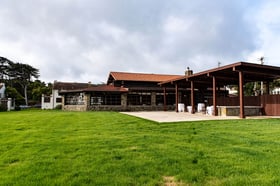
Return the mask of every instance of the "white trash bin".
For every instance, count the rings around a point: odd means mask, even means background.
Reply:
[[[185,112],[185,104],[183,103],[179,103],[178,106],[178,112]]]
[[[187,112],[192,113],[192,106],[187,106]]]
[[[213,115],[214,111],[214,107],[212,106],[207,106],[206,110],[206,114],[209,115]]]
[[[200,112],[206,111],[205,110],[205,104],[203,103],[198,103],[197,111]]]

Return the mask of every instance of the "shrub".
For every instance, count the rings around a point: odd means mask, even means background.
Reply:
[[[19,105],[16,105],[15,107],[15,111],[20,111],[21,109]]]
[[[8,111],[7,110],[7,109],[5,105],[1,104],[0,105],[0,112]]]
[[[61,110],[62,109],[62,105],[60,104],[56,106],[55,109],[56,110]]]

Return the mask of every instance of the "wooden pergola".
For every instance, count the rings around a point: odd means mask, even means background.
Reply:
[[[176,95],[176,111],[178,111],[178,87],[190,88],[191,92],[191,99],[192,113],[194,113],[194,109],[195,105],[194,99],[195,89],[203,89],[212,88],[213,92],[213,99],[214,115],[217,116],[217,88],[226,86],[227,85],[238,85],[239,89],[239,98],[240,114],[240,118],[245,118],[244,105],[244,85],[249,82],[262,82],[266,83],[266,92],[269,93],[269,83],[276,79],[280,79],[280,67],[265,65],[251,63],[245,62],[238,62],[232,64],[212,69],[198,73],[193,74],[189,76],[183,76],[179,78],[159,83],[163,87],[175,85]]]

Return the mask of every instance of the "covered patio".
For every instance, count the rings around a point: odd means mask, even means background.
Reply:
[[[178,112],[178,106],[179,102],[178,95],[178,89],[181,88],[190,89],[191,111],[193,115],[195,112],[195,94],[198,90],[203,93],[207,90],[212,90],[212,97],[213,115],[216,116],[218,115],[218,111],[217,107],[220,100],[217,93],[228,85],[238,85],[238,105],[234,105],[239,109],[239,118],[245,118],[245,106],[244,89],[244,85],[249,82],[263,82],[265,88],[264,95],[260,96],[254,96],[252,103],[258,101],[259,106],[263,107],[267,106],[278,107],[280,106],[279,95],[276,94],[277,98],[273,97],[267,97],[270,93],[269,84],[275,80],[280,78],[280,67],[265,65],[251,63],[245,62],[238,62],[232,64],[216,68],[198,73],[187,75],[179,78],[166,81],[159,84],[163,87],[167,87],[171,85],[175,86],[176,98],[176,112]],[[274,113],[271,115],[280,115],[279,113]],[[245,105],[248,106],[256,106],[254,105]],[[266,109],[273,109],[271,108],[263,108]],[[233,106],[231,105],[224,105],[227,106]]]

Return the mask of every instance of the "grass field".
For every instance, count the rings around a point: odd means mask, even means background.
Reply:
[[[22,111],[18,112],[0,112],[0,185],[239,185],[280,185],[280,119],[211,121],[168,123],[161,124],[113,112],[72,112],[50,111]]]

